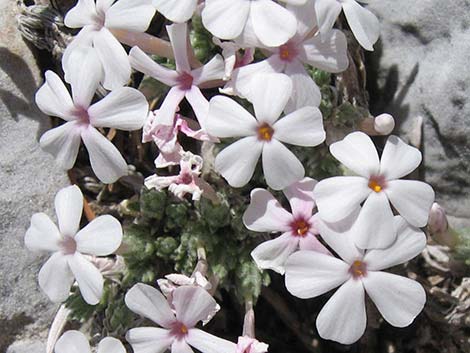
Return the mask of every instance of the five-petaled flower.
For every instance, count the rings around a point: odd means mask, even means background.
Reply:
[[[118,149],[95,128],[115,128],[130,131],[140,129],[143,125],[148,113],[148,104],[144,95],[137,90],[129,87],[121,87],[113,91],[96,103],[91,103],[97,89],[102,76],[102,69],[95,52],[88,48],[79,48],[74,51],[65,65],[71,68],[70,80],[72,91],[72,97],[58,75],[51,71],[46,71],[46,81],[36,94],[36,102],[40,109],[46,114],[59,117],[67,121],[65,124],[48,131],[41,137],[40,144],[43,149],[54,155],[59,165],[66,170],[72,168],[77,157],[81,139],[88,151],[92,168],[98,178],[105,183],[112,183],[128,172],[127,164]]]
[[[204,353],[234,353],[236,348],[234,343],[205,332],[195,327],[198,322],[205,320],[217,309],[217,303],[207,291],[197,286],[183,286],[172,290],[172,307],[159,290],[139,282],[129,290],[125,297],[125,301],[130,310],[153,321],[162,327],[147,327],[133,328],[127,332],[126,339],[131,345],[135,353],[144,353],[149,352],[149,347],[152,347],[152,352],[162,352],[171,347],[171,351],[177,353],[185,353],[192,352],[191,346]]]
[[[292,93],[292,81],[284,74],[271,73],[257,75],[254,80],[249,99],[253,102],[256,118],[237,103],[228,97],[218,96],[211,99],[207,125],[207,132],[216,137],[224,138],[233,137],[243,137],[220,152],[217,156],[215,162],[215,168],[228,182],[232,187],[240,187],[246,185],[253,175],[258,160],[261,155],[262,160],[264,176],[268,185],[275,190],[280,190],[303,178],[305,172],[301,163],[297,158],[282,142],[300,146],[316,146],[325,140],[325,134],[321,112],[318,108],[307,106],[293,112],[280,119],[279,118],[287,103]]]
[[[430,209],[434,200],[434,190],[427,184],[421,181],[397,179],[407,175],[417,168],[421,161],[421,152],[417,149],[404,143],[401,139],[395,136],[390,136],[387,141],[380,160],[376,149],[370,137],[360,132],[355,132],[348,135],[341,141],[331,144],[330,150],[334,157],[359,176],[341,176],[325,179],[319,182],[315,188],[314,195],[317,204],[320,217],[327,222],[338,222],[360,209],[359,216],[353,226],[356,245],[363,249],[389,247],[395,240],[395,234],[393,230],[393,214],[390,203],[407,222],[416,227],[422,227],[426,225]],[[360,204],[365,201],[361,209]]]
[[[271,269],[282,274],[284,270],[284,264],[289,255],[298,250],[312,250],[326,254],[330,254],[329,250],[316,238],[319,234],[315,224],[317,216],[314,212],[315,203],[313,197],[313,190],[317,181],[309,178],[305,178],[301,181],[293,184],[283,191],[288,199],[291,207],[291,212],[286,211],[275,198],[266,189],[254,189],[251,193],[251,202],[244,214],[243,219],[245,225],[248,229],[259,232],[282,232],[283,234],[275,239],[264,242],[259,245],[252,251],[251,255],[258,266],[263,269]]]
[[[426,296],[423,287],[416,281],[397,275],[384,272],[382,270],[401,264],[417,256],[426,247],[426,237],[420,230],[407,224],[399,215],[394,218],[393,228],[396,235],[396,242],[386,249],[359,250],[350,240],[355,237],[354,231],[339,232],[321,222],[320,229],[323,239],[342,259],[310,251],[299,251],[290,256],[285,265],[285,280],[288,291],[298,297],[306,299],[319,296],[335,288],[339,287],[320,312],[316,321],[316,326],[321,337],[345,344],[356,342],[362,335],[366,328],[365,291],[370,297],[385,320],[395,327],[409,326],[424,307]]]
[[[28,249],[35,251],[52,251],[52,255],[39,271],[39,284],[41,288],[53,302],[62,302],[68,298],[71,286],[76,280],[84,300],[91,305],[97,304],[101,297],[103,289],[103,277],[100,272],[84,255],[106,256],[115,252],[121,244],[122,238],[122,228],[118,220],[108,214],[96,218],[79,232],[79,226],[82,214],[83,202],[83,196],[78,186],[69,186],[59,191],[55,199],[55,208],[59,225],[59,229],[45,213],[37,213],[32,216],[31,225],[25,234],[25,244]]]

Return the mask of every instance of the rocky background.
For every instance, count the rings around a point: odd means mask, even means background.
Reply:
[[[415,145],[420,145],[425,157],[421,176],[435,188],[438,200],[446,209],[455,228],[470,227],[470,103],[470,71],[467,66],[470,55],[470,1],[464,0],[370,0],[369,7],[379,18],[382,24],[382,35],[375,52],[367,55],[368,85],[371,113],[389,112],[397,119],[397,131]],[[23,237],[33,212],[43,211],[53,216],[53,199],[57,190],[68,183],[66,174],[55,168],[51,157],[40,150],[37,142],[39,137],[48,127],[49,119],[41,114],[35,106],[33,96],[42,79],[42,71],[47,66],[36,49],[25,44],[17,28],[17,16],[20,10],[15,0],[0,0],[0,183],[2,192],[0,198],[0,352],[13,353],[44,353],[48,327],[56,309],[38,289],[37,274],[43,259],[27,251],[23,245]],[[25,1],[30,6],[34,1]]]

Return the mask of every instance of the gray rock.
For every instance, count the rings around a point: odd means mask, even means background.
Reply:
[[[0,0],[0,21],[2,30],[0,34],[0,181],[1,189],[0,204],[0,352],[17,353],[43,353],[48,330],[56,308],[40,290],[37,284],[37,274],[40,267],[45,261],[45,257],[28,251],[24,246],[23,238],[33,213],[45,212],[53,217],[53,199],[57,191],[68,183],[66,174],[56,167],[52,157],[42,151],[38,144],[38,138],[48,127],[48,118],[39,112],[34,103],[34,94],[41,80],[41,75],[34,58],[28,47],[23,41],[16,28],[16,1]]]
[[[470,0],[422,0],[418,1],[400,0],[389,1],[383,0],[372,0],[368,8],[377,15],[382,25],[381,40],[376,46],[376,51],[370,56],[372,65],[376,70],[371,76],[370,88],[372,101],[376,103],[371,107],[374,113],[389,112],[398,120],[398,131],[413,140],[413,129],[419,116],[423,119],[422,149],[424,160],[423,177],[435,188],[437,201],[443,205],[449,214],[460,219],[459,224],[470,226],[470,71],[468,65],[470,54]]]

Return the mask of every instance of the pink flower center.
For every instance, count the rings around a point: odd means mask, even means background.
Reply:
[[[267,142],[271,141],[272,138],[274,133],[274,129],[268,124],[267,123],[263,123],[257,128],[258,139],[262,141],[267,141]]]
[[[179,87],[183,90],[188,90],[192,88],[194,78],[193,77],[190,73],[184,72],[180,74],[177,80],[179,84]]]
[[[189,173],[184,173],[179,176],[178,181],[179,184],[184,184],[188,185],[192,183],[193,182],[193,178],[191,174]]]
[[[74,238],[70,236],[65,236],[62,240],[59,245],[61,252],[65,255],[71,255],[75,253],[77,249],[77,244]]]
[[[359,260],[355,260],[357,261],[354,261],[349,270],[349,271],[355,279],[363,277],[367,275],[367,264]]]
[[[297,236],[304,237],[306,236],[310,228],[310,226],[309,222],[303,219],[297,219],[291,223],[291,226],[293,234]]]
[[[386,183],[385,177],[382,175],[377,175],[375,176],[371,176],[369,179],[368,187],[377,193],[381,192],[382,190],[386,188],[387,184]]]
[[[291,42],[287,42],[287,43],[279,47],[279,57],[284,61],[290,62],[294,60],[298,55],[298,50],[295,44]]]
[[[77,117],[79,122],[84,125],[89,125],[90,123],[90,118],[87,109],[81,108],[83,107],[78,107],[75,114]]]
[[[173,326],[171,330],[171,334],[175,336],[179,339],[180,339],[186,336],[187,335],[189,330],[188,329],[186,325],[180,322],[176,322]]]

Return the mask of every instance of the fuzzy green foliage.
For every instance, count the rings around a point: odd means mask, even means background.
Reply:
[[[219,52],[219,48],[213,43],[212,38],[213,36],[203,26],[201,17],[194,16],[191,23],[192,24],[192,28],[190,32],[190,41],[197,59],[202,62],[206,62]]]
[[[455,232],[458,237],[459,240],[457,245],[455,249],[456,259],[463,261],[465,264],[470,266],[470,228],[465,228],[458,232],[459,233]]]

